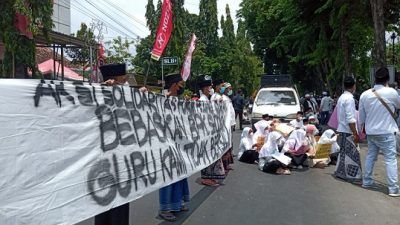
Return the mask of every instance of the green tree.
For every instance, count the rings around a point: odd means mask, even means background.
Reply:
[[[217,55],[219,49],[218,26],[218,21],[217,0],[201,0],[200,3],[199,15],[198,24],[198,37],[199,41],[205,45],[205,52],[207,57],[213,57]]]
[[[27,29],[35,36],[42,34],[46,37],[48,37],[48,31],[50,31],[53,25],[51,17],[53,10],[53,2],[50,0],[32,0],[28,1],[20,0],[8,0],[2,2],[0,5],[0,40],[4,43],[5,51],[3,63],[0,67],[0,77],[14,77],[14,65],[22,67],[27,67],[31,69],[35,72],[36,65],[35,64],[35,44],[33,40],[21,35],[14,25],[14,20],[16,13],[19,13],[26,16],[30,22]]]
[[[106,42],[107,45],[110,45],[109,49],[106,50],[107,55],[106,59],[107,63],[123,63],[127,61],[132,61],[133,59],[132,55],[130,52],[130,46],[134,43],[133,41],[129,41],[127,38],[123,39],[122,37],[118,36],[119,37],[115,38],[111,41]]]
[[[72,58],[72,63],[77,64],[84,64],[90,61],[90,51],[89,47],[90,45],[94,45],[96,43],[95,36],[93,32],[85,23],[81,23],[80,29],[77,31],[76,35],[72,33],[72,36],[79,38],[87,44],[87,46],[83,48],[77,48],[67,49],[67,53],[70,58]]]

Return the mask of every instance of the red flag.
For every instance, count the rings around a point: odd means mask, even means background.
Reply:
[[[164,0],[162,7],[162,12],[159,24],[157,31],[156,39],[151,54],[151,58],[152,58],[158,61],[167,45],[173,29],[173,18],[172,5],[171,0]]]
[[[185,59],[181,72],[182,79],[185,81],[189,78],[190,74],[191,67],[192,55],[195,49],[195,45],[196,39],[197,39],[195,34],[193,34],[189,46],[188,50],[186,54]]]

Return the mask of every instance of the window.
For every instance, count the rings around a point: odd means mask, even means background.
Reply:
[[[297,105],[295,95],[293,91],[289,91],[271,90],[264,90],[259,92],[256,102],[257,105],[275,105],[279,104],[290,105]]]

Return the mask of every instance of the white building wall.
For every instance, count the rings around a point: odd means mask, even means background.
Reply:
[[[71,7],[71,0],[54,0],[53,13],[53,17],[52,15],[54,27],[53,28],[54,31],[69,35],[71,34],[71,15],[70,11]]]

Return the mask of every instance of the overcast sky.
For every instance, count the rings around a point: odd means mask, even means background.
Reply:
[[[107,33],[104,33],[104,42],[118,36],[127,37],[133,39],[138,37],[144,37],[148,35],[149,31],[146,26],[145,16],[147,0],[71,0],[71,32],[74,33],[80,28],[80,24],[83,22],[89,25],[93,19],[99,19],[104,22],[107,28]],[[221,15],[225,13],[225,5],[228,3],[230,7],[232,16],[236,28],[236,12],[239,8],[240,0],[217,0],[219,16],[220,20]],[[189,10],[189,12],[197,14],[199,13],[199,4],[200,0],[185,0],[185,4],[184,7]],[[154,4],[156,4],[158,0],[153,0]]]

